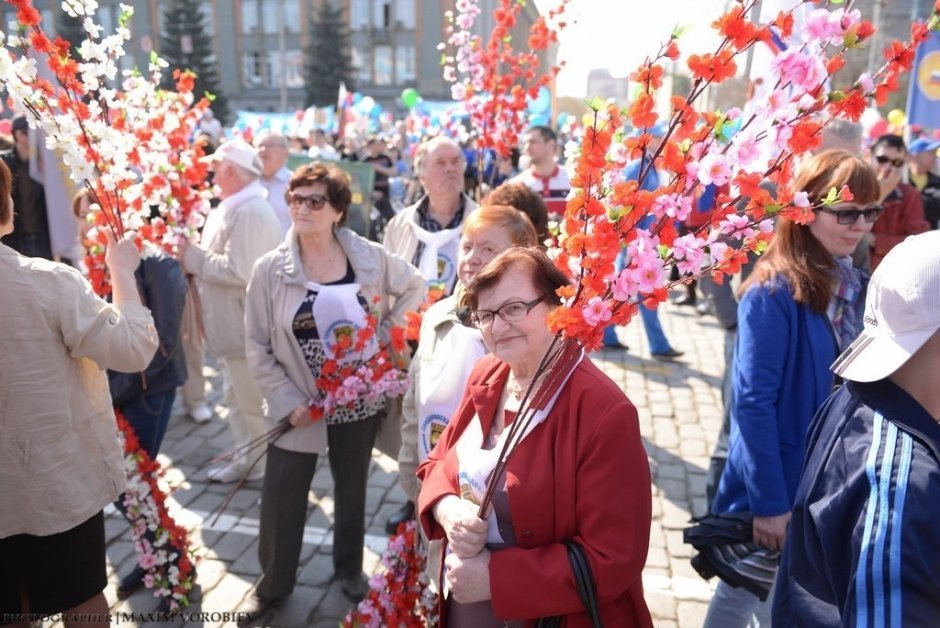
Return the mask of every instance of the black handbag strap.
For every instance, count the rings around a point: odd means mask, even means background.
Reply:
[[[589,563],[580,545],[572,539],[565,543],[567,548],[569,560],[574,574],[577,590],[587,613],[591,619],[592,625],[596,628],[602,628],[596,590]]]
[[[565,543],[578,594],[594,628],[602,628],[602,623],[600,617],[599,605],[597,600],[596,591],[590,566],[581,546],[573,540],[569,540]],[[539,618],[535,628],[557,628],[561,626],[562,616],[557,616]]]

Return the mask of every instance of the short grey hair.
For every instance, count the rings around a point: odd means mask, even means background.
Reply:
[[[452,146],[460,153],[461,157],[465,159],[463,152],[458,143],[449,137],[441,135],[438,135],[419,145],[416,151],[414,161],[415,172],[419,174],[422,172],[424,162],[427,156],[442,145],[448,145]]]
[[[841,118],[835,118],[823,129],[820,147],[815,152],[820,153],[826,150],[835,149],[844,150],[856,156],[862,152],[863,129],[861,125]]]
[[[284,148],[289,148],[289,142],[286,136],[280,133],[268,131],[264,131],[255,138],[254,144],[255,148],[260,148],[262,142],[267,139],[273,139]]]

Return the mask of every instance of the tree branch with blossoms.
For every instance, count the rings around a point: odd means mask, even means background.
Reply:
[[[42,28],[40,15],[30,0],[5,0],[17,9],[15,32],[0,35],[0,80],[8,95],[8,105],[15,111],[25,113],[31,127],[43,131],[47,148],[55,150],[75,184],[86,189],[93,202],[86,265],[92,286],[100,296],[111,292],[103,257],[108,230],[119,239],[128,228],[136,230],[139,247],[145,242],[167,249],[176,241],[176,234],[200,227],[209,204],[203,193],[206,188],[206,166],[200,163],[201,149],[189,146],[189,138],[208,105],[206,98],[194,104],[192,72],[176,72],[176,91],[159,89],[161,74],[167,64],[154,54],[150,58],[148,79],[136,71],[124,71],[118,88],[118,66],[131,35],[128,26],[133,10],[123,4],[115,33],[103,37],[94,17],[98,4],[95,0],[64,0],[60,5],[70,16],[80,19],[86,36],[77,50],[78,60],[70,56],[70,44],[60,37],[50,39]],[[194,574],[186,531],[176,524],[165,509],[165,496],[157,482],[161,467],[141,449],[131,426],[118,414],[117,421],[124,451],[128,483],[124,504],[132,524],[139,563],[146,573],[144,582],[174,610],[186,605]]]
[[[57,150],[73,182],[88,190],[94,205],[91,219],[98,231],[107,229],[120,238],[126,228],[137,230],[139,239],[169,249],[180,234],[201,226],[209,202],[204,195],[207,167],[199,162],[201,148],[189,146],[189,138],[210,102],[204,98],[194,103],[194,74],[175,71],[176,91],[159,88],[166,62],[152,53],[146,78],[138,71],[123,71],[119,87],[111,87],[118,81],[117,69],[131,35],[128,25],[134,10],[123,4],[115,33],[102,37],[94,18],[98,3],[94,0],[65,0],[61,6],[71,16],[81,19],[86,36],[77,50],[78,60],[70,56],[69,43],[61,37],[50,39],[43,30],[39,14],[29,0],[5,0],[17,9],[17,32],[5,35],[0,46],[0,73],[12,109],[26,113],[30,126],[45,132],[47,147]],[[100,295],[109,291],[103,263],[104,233],[92,233],[91,258],[87,260],[91,282]]]
[[[453,99],[464,103],[477,138],[477,145],[482,159],[483,151],[490,149],[505,157],[516,147],[527,124],[527,101],[537,97],[539,88],[550,84],[561,69],[559,64],[539,73],[539,53],[557,41],[558,32],[567,25],[562,19],[569,0],[563,0],[544,16],[539,16],[529,29],[526,50],[515,50],[511,32],[525,3],[518,0],[501,0],[493,13],[494,26],[485,44],[482,37],[471,32],[481,11],[477,0],[458,0],[455,6],[456,12],[446,11],[448,25],[445,30],[446,39],[437,48],[442,51],[443,76],[450,84]]]
[[[822,129],[836,116],[857,120],[867,100],[881,101],[896,87],[899,73],[911,70],[915,49],[937,25],[936,13],[927,24],[914,24],[909,42],[893,42],[885,48],[886,65],[875,75],[858,77],[849,87],[837,91],[829,86],[848,53],[868,40],[875,30],[852,6],[814,8],[801,32],[793,33],[793,11],[782,12],[768,24],[755,24],[745,19],[757,0],[740,2],[712,24],[723,38],[715,52],[689,56],[687,63],[693,79],[688,97],[673,96],[664,138],[657,146],[648,130],[660,121],[653,109],[656,91],[662,87],[663,61],[680,57],[675,35],[631,76],[641,87],[639,96],[625,110],[611,103],[592,102],[596,117],[571,161],[572,192],[561,227],[560,248],[552,252],[560,268],[578,277],[578,284],[562,291],[566,303],[551,314],[549,321],[554,330],[592,349],[600,345],[604,326],[628,323],[642,300],[654,306],[665,299],[674,282],[667,281],[666,268],[676,263],[684,281],[709,273],[718,280],[737,271],[750,253],[760,253],[772,239],[773,219],[782,216],[803,224],[813,221],[815,207],[803,193],[788,190],[796,156],[820,146]],[[736,58],[775,35],[790,43],[773,61],[774,88],[765,98],[749,103],[749,111],[698,112],[694,105],[705,89],[736,74]],[[709,224],[679,238],[675,225],[690,214],[697,192],[710,185],[728,189],[719,196]],[[667,181],[652,191],[642,189],[641,182],[655,170],[669,174]],[[821,205],[851,200],[851,189],[832,190]],[[638,177],[624,181],[623,170],[632,160],[640,160]],[[629,262],[622,272],[613,271],[622,246],[627,248]],[[767,181],[777,189],[774,195],[760,186]],[[638,132],[627,134],[628,123]]]
[[[168,599],[168,606],[171,612],[189,605],[188,595],[194,584],[195,572],[192,552],[186,530],[181,527],[170,517],[166,505],[167,494],[160,485],[163,472],[161,465],[143,450],[133,430],[121,413],[116,412],[120,440],[124,456],[124,465],[128,480],[126,489],[121,498],[131,525],[139,565],[144,571],[143,585],[154,590],[154,596]]]
[[[910,69],[916,46],[926,38],[927,28],[937,28],[940,0],[928,25],[914,25],[909,43],[892,42],[884,51],[888,66],[869,83],[861,79],[843,92],[830,91],[825,83],[840,65],[827,55],[830,44],[836,46],[835,59],[875,32],[849,7],[814,10],[798,44],[794,40],[792,11],[780,13],[770,24],[752,25],[744,19],[757,0],[745,0],[712,24],[724,38],[715,53],[689,56],[688,65],[694,79],[688,97],[674,97],[664,139],[654,146],[650,129],[660,119],[653,109],[655,91],[662,87],[663,60],[680,57],[675,34],[631,76],[642,85],[640,95],[624,110],[615,104],[593,100],[594,120],[568,161],[572,188],[561,225],[558,247],[549,250],[559,268],[578,281],[558,291],[563,303],[548,314],[548,325],[557,334],[533,376],[534,383],[527,391],[512,429],[524,434],[535,415],[530,406],[555,393],[581,352],[599,347],[606,326],[628,324],[643,301],[654,306],[665,300],[672,285],[665,270],[674,263],[687,280],[710,273],[716,280],[737,272],[750,253],[762,253],[773,236],[773,219],[781,216],[803,224],[813,221],[815,207],[852,200],[851,189],[832,190],[815,206],[804,193],[788,190],[796,156],[819,145],[822,128],[834,118],[855,116],[854,99],[877,98],[893,89],[891,77]],[[775,89],[764,99],[751,103],[753,111],[745,121],[740,111],[699,113],[694,106],[706,88],[736,74],[735,58],[771,36],[771,28],[792,44],[774,61]],[[705,186],[725,187],[707,225],[679,238],[675,224],[689,216],[697,190]],[[480,505],[479,516],[486,517],[489,500],[514,449],[509,438],[499,457]],[[642,184],[654,170],[672,173],[667,183],[645,190]],[[628,180],[623,175],[628,163],[639,161],[638,175]],[[623,271],[616,272],[615,260],[625,247],[628,261]],[[774,195],[760,185],[766,181],[777,188]],[[627,133],[628,122],[637,132]]]

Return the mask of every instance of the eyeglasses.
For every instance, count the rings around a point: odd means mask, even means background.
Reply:
[[[515,322],[524,319],[533,308],[544,300],[544,295],[529,302],[515,301],[505,304],[495,310],[486,310],[480,309],[471,311],[468,318],[468,322],[473,326],[479,328],[484,328],[490,326],[494,322],[496,315],[506,322]]]
[[[838,224],[845,225],[855,224],[859,216],[863,216],[866,223],[873,223],[878,220],[884,207],[880,205],[873,205],[863,209],[851,208],[839,209],[844,206],[836,205],[831,207],[823,206],[817,207],[815,211],[820,211],[835,216]]]
[[[293,207],[303,207],[311,211],[316,211],[322,209],[329,200],[329,197],[318,194],[312,194],[307,196],[303,196],[295,193],[288,193],[287,198],[288,204]]]
[[[905,160],[902,158],[896,158],[892,159],[884,155],[875,155],[874,157],[877,162],[882,165],[889,163],[895,168],[900,168],[905,164]]]

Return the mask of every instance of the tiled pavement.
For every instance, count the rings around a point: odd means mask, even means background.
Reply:
[[[619,331],[630,352],[604,350],[592,357],[622,387],[638,408],[653,480],[653,518],[650,550],[644,575],[647,600],[657,626],[688,628],[700,627],[714,585],[701,580],[689,564],[690,548],[682,544],[682,531],[690,516],[704,510],[705,472],[721,418],[720,379],[723,368],[723,332],[712,317],[698,318],[693,309],[667,305],[661,307],[661,320],[673,346],[686,352],[681,361],[671,363],[651,360],[640,320]],[[175,411],[159,458],[168,468],[167,481],[177,488],[170,501],[178,521],[192,529],[191,538],[200,558],[197,569],[201,594],[191,609],[190,621],[176,620],[176,625],[235,626],[224,614],[239,611],[258,578],[257,547],[260,483],[248,484],[239,491],[219,519],[213,516],[231,487],[205,482],[203,464],[231,446],[218,372],[210,365],[205,368],[211,385],[209,399],[217,413],[211,422],[199,426],[183,416],[181,408]],[[335,626],[350,608],[337,585],[331,585],[332,482],[328,465],[321,461],[313,481],[298,584],[286,607],[271,622],[279,626]],[[405,497],[398,484],[396,461],[375,452],[370,476],[367,503],[366,571],[375,571],[385,541],[384,520],[401,505]],[[106,518],[109,583],[106,593],[117,625],[120,613],[149,613],[157,603],[148,591],[141,591],[119,603],[115,594],[118,578],[133,567],[135,559],[128,526],[116,511],[109,511]],[[150,625],[121,617],[121,625]]]

